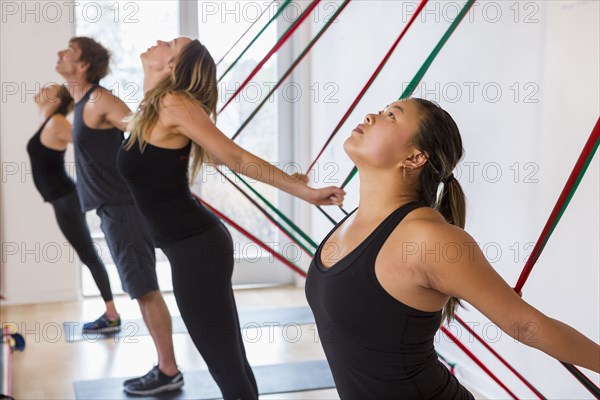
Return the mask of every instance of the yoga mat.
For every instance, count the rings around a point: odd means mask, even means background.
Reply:
[[[250,310],[239,310],[240,325],[242,329],[248,328],[271,327],[283,327],[287,325],[304,325],[314,323],[314,317],[309,307],[292,307],[288,308],[281,308]],[[122,328],[120,332],[112,334],[82,334],[83,322],[65,322],[63,323],[66,342],[88,341],[93,342],[104,339],[125,338],[150,335],[142,319],[136,319],[134,320],[122,320]],[[185,324],[180,316],[172,316],[173,329],[173,333],[188,333]]]
[[[123,381],[129,378],[115,378],[74,382],[75,396],[77,400],[94,400],[109,399],[114,400],[129,399],[175,399],[179,400],[188,399],[201,400],[223,398],[209,371],[198,371],[184,372],[184,378],[185,384],[181,390],[161,395],[149,397],[135,396],[128,396],[123,390]],[[260,395],[313,390],[326,389],[335,387],[331,373],[325,360],[258,366],[252,368],[256,378]]]

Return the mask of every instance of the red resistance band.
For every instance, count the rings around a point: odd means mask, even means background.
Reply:
[[[600,136],[600,118],[599,118],[584,147],[557,201],[538,239],[530,257],[528,259],[514,289],[517,293],[521,290],[529,276],[543,249],[555,221],[559,218],[559,214],[565,203],[568,199],[570,191],[576,183],[578,177],[584,166],[587,159],[592,152]]]
[[[541,399],[545,399],[545,397],[513,367],[498,353],[470,327],[455,313],[454,317],[462,326],[466,328],[469,333],[473,336],[500,361],[512,372],[531,390]]]
[[[218,113],[220,114],[237,96],[250,81],[266,63],[270,58],[274,54],[279,50],[298,28],[301,24],[310,14],[313,9],[319,4],[321,0],[314,0],[298,19],[294,22],[292,26],[280,39],[252,71],[243,83],[236,90],[232,96],[223,106]]]
[[[311,171],[314,166],[332,140],[338,132],[354,110],[359,102],[375,80],[391,56],[395,49],[427,3],[429,0],[421,0],[421,2],[413,15],[396,40],[390,48],[372,75],[356,98],[338,123],[326,141],[324,145],[314,160],[309,166],[308,171]]]
[[[504,384],[468,349],[461,343],[459,339],[454,336],[446,327],[442,326],[441,328],[442,332],[448,336],[458,347],[462,350],[482,369],[497,383],[510,395],[513,399],[518,400],[515,394]]]
[[[306,272],[301,269],[279,254],[272,249],[267,246],[259,239],[253,235],[229,218],[196,195],[193,196],[210,210],[234,228],[264,249],[272,255],[277,259],[300,275],[306,278]]]

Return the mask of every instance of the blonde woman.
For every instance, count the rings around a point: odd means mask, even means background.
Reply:
[[[256,381],[245,355],[231,283],[233,267],[233,245],[229,232],[216,216],[198,203],[192,196],[189,188],[188,157],[192,154],[192,170],[194,175],[208,154],[230,168],[315,204],[341,204],[344,192],[337,188],[312,189],[297,177],[293,177],[241,148],[222,133],[214,124],[218,97],[215,63],[206,48],[197,40],[181,37],[168,42],[160,41],[141,56],[144,72],[144,98],[130,125],[131,136],[118,156],[118,169],[127,182],[137,205],[146,221],[156,245],[162,249],[171,263],[175,296],[183,319],[194,342],[208,366],[225,399],[256,399],[258,395]],[[125,387],[129,393],[136,393],[133,384]]]

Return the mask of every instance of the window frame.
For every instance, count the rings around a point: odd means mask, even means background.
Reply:
[[[296,281],[296,275],[279,262],[269,262],[269,256],[264,256],[257,262],[236,258],[236,266],[232,280],[234,285],[241,287],[251,287],[292,284]],[[299,104],[279,100],[277,109],[278,155],[280,166],[299,159],[298,149],[299,137],[299,128],[294,122],[294,118],[298,111],[306,108]],[[179,35],[195,38],[199,38],[201,33],[198,14],[199,6],[198,1],[178,0]],[[301,39],[292,39],[289,45],[282,48],[277,54],[277,75],[281,76],[292,61],[293,54]],[[300,212],[296,200],[279,192],[277,195],[279,208],[285,214],[296,218],[306,213]],[[281,17],[276,22],[277,36],[279,37],[283,34],[290,24]],[[96,232],[92,234],[92,239],[105,241],[103,233]],[[79,274],[80,292],[84,293],[83,274]],[[77,36],[77,23],[72,23],[72,35]],[[277,231],[276,241],[283,242],[281,233]],[[310,149],[310,144],[303,144],[301,149]],[[296,70],[292,75],[292,80],[299,75]],[[113,289],[117,290],[116,282],[112,282]],[[304,140],[308,139],[307,135],[302,135]],[[90,293],[83,296],[92,296]],[[163,290],[168,292],[173,289]],[[157,261],[157,269],[160,268]],[[306,101],[301,99],[300,103]],[[260,264],[260,268],[255,267]]]

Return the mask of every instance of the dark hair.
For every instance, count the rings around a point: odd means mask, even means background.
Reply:
[[[96,84],[109,73],[109,65],[111,54],[106,48],[92,38],[86,37],[72,37],[69,42],[71,44],[76,44],[79,48],[81,50],[80,61],[87,63],[89,67],[86,72],[86,80],[91,83]]]
[[[464,153],[461,136],[457,125],[449,113],[433,102],[418,98],[412,98],[420,107],[422,114],[418,129],[413,139],[414,146],[427,155],[427,161],[420,171],[418,186],[419,190],[419,199],[424,203],[440,212],[448,223],[464,228],[466,216],[466,203],[464,193],[460,184],[453,176],[453,171],[458,163],[462,158]],[[460,303],[459,298],[451,297],[443,310],[443,321],[449,321],[453,318],[455,310]],[[443,189],[438,199],[438,189],[443,182]]]
[[[57,96],[60,102],[59,107],[55,112],[65,116],[71,112],[74,106],[74,101],[65,85],[58,85]]]

